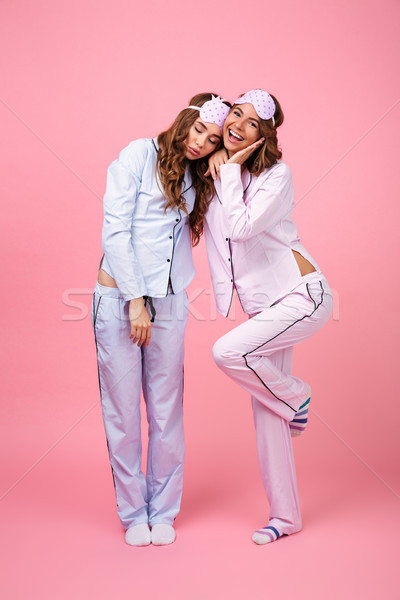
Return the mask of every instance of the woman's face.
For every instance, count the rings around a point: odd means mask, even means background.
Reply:
[[[233,106],[224,123],[223,132],[224,145],[227,151],[230,157],[237,152],[246,148],[261,137],[260,128],[260,120],[252,104],[247,103]]]
[[[190,160],[194,160],[202,158],[214,151],[222,139],[221,131],[219,126],[215,124],[205,122],[199,117],[192,125],[188,133],[185,143],[186,146],[185,157]]]

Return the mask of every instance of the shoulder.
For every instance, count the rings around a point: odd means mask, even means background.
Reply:
[[[146,163],[152,155],[156,156],[156,150],[153,143],[153,140],[149,138],[142,138],[131,141],[119,154],[118,161],[134,172],[142,171]]]
[[[291,180],[292,175],[291,174],[291,170],[289,166],[285,163],[281,161],[277,161],[273,166],[265,170],[261,173],[260,177],[264,177],[265,179],[270,178],[287,180]]]
[[[135,159],[135,157],[141,157],[146,158],[151,153],[156,152],[155,148],[153,144],[153,140],[149,138],[142,138],[131,141],[128,146],[121,151],[119,157],[130,159]]]
[[[285,163],[279,161],[271,167],[264,170],[257,178],[257,186],[260,187],[268,186],[269,188],[272,186],[281,189],[285,188],[292,185],[292,176],[290,167]]]

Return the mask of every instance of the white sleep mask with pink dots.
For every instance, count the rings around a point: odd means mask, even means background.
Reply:
[[[252,104],[257,114],[261,119],[265,120],[272,119],[274,127],[275,123],[274,115],[276,107],[274,102],[271,96],[266,92],[260,89],[254,89],[246,93],[235,101],[234,104],[244,104],[248,103]]]
[[[189,109],[193,109],[198,110],[200,114],[200,118],[204,121],[208,123],[212,123],[218,125],[222,131],[223,124],[230,110],[230,109],[223,101],[220,97],[216,97],[212,95],[212,99],[206,102],[200,107],[192,105],[188,106]]]

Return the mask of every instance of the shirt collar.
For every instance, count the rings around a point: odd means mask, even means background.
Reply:
[[[158,136],[157,136],[153,138],[152,137],[152,142],[154,147],[157,153],[159,151],[158,138]]]

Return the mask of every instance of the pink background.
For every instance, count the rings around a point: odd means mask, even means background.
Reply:
[[[399,1],[302,0],[191,3],[177,0],[136,3],[125,0],[55,1],[3,0],[0,6],[0,46],[2,61],[0,109],[1,151],[2,329],[1,480],[3,597],[57,599],[156,597],[197,600],[271,596],[321,599],[396,597],[400,499],[398,359],[398,263]],[[193,298],[186,345],[185,417],[187,456],[183,509],[176,523],[178,540],[171,548],[128,548],[119,525],[100,412],[94,341],[87,312],[99,258],[106,167],[132,138],[153,136],[166,127],[195,92],[214,91],[229,99],[252,87],[264,87],[279,97],[287,119],[279,134],[285,158],[292,168],[298,204],[294,214],[303,242],[324,270],[335,292],[334,317],[317,337],[303,344],[295,353],[295,372],[313,384],[312,417],[306,436],[294,442],[305,531],[266,547],[256,547],[250,539],[253,530],[265,524],[267,509],[258,470],[249,398],[214,367],[210,353],[213,341],[234,324],[214,315],[204,244],[195,250],[197,276],[188,292]],[[238,307],[236,322],[243,318]]]

